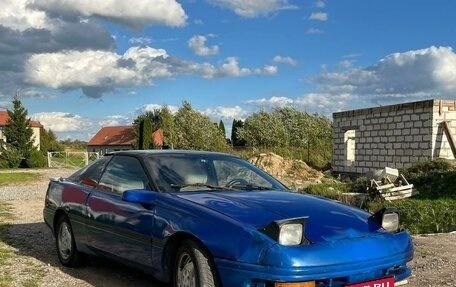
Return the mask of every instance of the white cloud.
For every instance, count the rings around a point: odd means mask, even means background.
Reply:
[[[132,37],[134,38],[130,38],[128,42],[131,44],[136,44],[147,45],[151,43],[152,41],[152,39],[148,37]]]
[[[245,119],[249,112],[245,110],[241,107],[239,106],[229,107],[217,106],[219,107],[212,108],[208,108],[201,112],[204,114],[215,120],[221,119],[231,121],[234,119]]]
[[[348,91],[352,94],[362,96],[375,102],[381,102],[388,103],[395,100],[399,97],[408,96],[408,100],[419,99],[426,97],[445,96],[452,97],[456,92],[456,55],[451,47],[433,47],[401,53],[396,53],[389,55],[382,59],[375,65],[364,68],[357,67],[337,72],[331,72],[325,71],[315,78],[316,82],[320,85],[318,90],[334,93]]]
[[[294,59],[290,57],[280,56],[282,55],[278,55],[274,57],[272,61],[275,63],[277,63],[286,64],[291,66],[295,66],[297,65],[297,61]]]
[[[82,52],[76,51],[68,51],[68,52],[36,54],[30,57],[26,65],[26,78],[29,83],[59,89],[70,89],[74,87],[88,88],[93,87],[99,87],[103,82],[105,87],[112,87],[114,84],[120,86],[131,84],[138,81],[135,72],[127,67],[118,67],[120,57],[112,52],[100,51],[86,51]]]
[[[111,116],[107,116],[98,121],[98,125],[101,127],[108,126],[118,126],[131,125],[133,121],[131,118],[125,115],[113,115]]]
[[[326,115],[330,115],[334,112],[342,111],[348,109],[352,102],[357,100],[356,96],[349,94],[341,94],[319,93],[311,93],[298,97],[293,103],[298,109],[312,113],[317,113]]]
[[[357,97],[348,93],[342,94],[320,93],[309,93],[296,98],[282,97],[260,98],[262,99],[250,100],[245,103],[253,105],[261,109],[270,109],[278,107],[285,107],[287,106],[311,113],[317,113],[329,116],[334,112],[344,110],[350,106],[351,102],[357,100]]]
[[[250,70],[246,68],[240,68],[238,60],[234,57],[230,57],[226,59],[226,62],[221,65],[220,70],[220,75],[222,76],[226,76],[237,77],[246,76],[251,74]]]
[[[68,0],[64,1],[58,0],[31,0],[30,6],[44,11],[52,15],[62,17],[72,17],[76,16],[83,17],[99,17],[114,22],[126,25],[135,28],[140,28],[148,25],[155,24],[166,25],[176,27],[186,25],[187,16],[181,5],[174,0],[154,0],[153,3],[148,0],[136,0],[133,5],[131,2],[122,0],[105,0],[101,1],[81,0]]]
[[[316,28],[312,27],[308,29],[306,33],[307,34],[323,34],[324,32],[323,30]]]
[[[253,100],[246,101],[246,103],[260,107],[264,108],[268,108],[281,107],[290,105],[294,103],[294,100],[290,98],[286,97],[280,97],[274,96],[268,99],[264,98]]]
[[[17,30],[22,31],[31,28],[41,29],[46,28],[50,28],[52,24],[43,11],[38,11],[27,8],[28,0],[2,0],[2,7],[0,10],[0,22],[3,26]]]
[[[320,8],[324,8],[326,5],[325,1],[319,0],[320,1],[316,1],[314,4],[314,6]]]
[[[77,132],[86,131],[91,129],[95,126],[94,122],[87,118],[81,117],[81,116],[68,113],[60,112],[50,112],[46,113],[36,113],[31,116],[32,119],[40,122],[46,129],[50,129],[55,132]]]
[[[130,48],[122,55],[107,51],[67,51],[55,53],[45,53],[32,55],[25,64],[25,80],[29,84],[64,90],[72,90],[81,88],[88,97],[100,98],[104,93],[112,91],[118,88],[149,85],[153,85],[153,80],[157,78],[170,78],[187,74],[199,75],[208,79],[224,77],[242,77],[254,74],[275,74],[278,69],[274,66],[267,66],[252,70],[248,68],[241,67],[238,60],[234,57],[227,58],[218,68],[208,63],[196,63],[169,56],[165,50],[144,46]]]
[[[208,2],[231,10],[238,15],[242,17],[251,18],[268,15],[272,13],[287,9],[297,9],[297,6],[289,4],[287,0],[251,0],[247,1],[243,0],[208,0]]]
[[[162,109],[164,106],[165,105],[153,104],[147,104],[137,111],[138,114],[141,114],[147,111],[153,111],[158,109]],[[179,106],[167,105],[167,107],[173,115],[174,114],[179,110]]]
[[[192,49],[194,53],[200,56],[204,56],[215,55],[219,53],[219,46],[215,45],[214,45],[210,47],[206,46],[207,37],[205,36],[200,35],[196,35],[191,38],[190,38],[188,42],[188,46]]]
[[[262,68],[259,68],[255,69],[255,74],[276,75],[278,71],[278,67],[276,66],[271,65],[267,65]]]
[[[328,19],[328,14],[323,12],[313,12],[309,17],[310,20],[325,21],[329,20]]]

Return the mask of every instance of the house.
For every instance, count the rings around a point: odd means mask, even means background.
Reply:
[[[33,138],[34,142],[33,144],[39,151],[40,147],[40,131],[43,126],[39,121],[31,121],[30,119],[29,124],[33,131]],[[7,111],[0,111],[0,147],[3,147],[3,145],[6,141],[6,138],[3,132],[4,128],[9,120],[9,116]]]
[[[398,168],[410,166],[415,162],[436,158],[442,158],[454,160],[456,156],[456,145],[454,137],[456,136],[456,100],[441,100],[433,99],[429,100],[340,112],[333,113],[333,171],[337,173],[350,173],[365,174],[370,171],[386,167]]]
[[[87,148],[87,152],[98,152],[104,154],[108,152],[124,150],[129,150],[133,149],[133,145],[135,140],[135,129],[133,125],[128,126],[114,126],[102,127],[91,139],[88,143]],[[163,133],[162,129],[159,129],[151,135],[157,146],[162,147],[163,145]]]

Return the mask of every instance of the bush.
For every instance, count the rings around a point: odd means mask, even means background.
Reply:
[[[18,168],[22,160],[22,157],[19,151],[15,148],[11,146],[10,145],[7,149],[3,149],[1,152],[0,157],[0,168]]]
[[[374,212],[385,206],[393,206],[399,209],[401,223],[410,233],[414,234],[433,233],[450,232],[456,230],[456,199],[421,199],[412,198],[390,202],[388,202],[379,200],[373,201],[368,204],[369,209]]]
[[[431,160],[414,164],[413,166],[402,171],[404,175],[411,184],[412,182],[419,192],[418,198],[423,198],[434,199],[446,197],[446,198],[450,197],[456,198],[456,193],[454,187],[456,184],[456,169],[448,161],[441,159],[434,159],[436,160]]]
[[[47,164],[47,162],[46,158],[41,151],[35,149],[31,151],[29,156],[26,160],[26,167],[31,168],[36,168],[45,167]]]

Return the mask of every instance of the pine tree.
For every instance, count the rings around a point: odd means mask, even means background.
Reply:
[[[150,118],[145,115],[141,115],[136,119],[134,123],[135,127],[136,141],[135,148],[141,150],[153,148],[152,133],[152,124],[150,120]]]
[[[220,126],[218,126],[220,130],[222,135],[224,136],[222,137],[226,137],[226,133],[225,126],[222,120],[220,120],[219,125]]]
[[[17,150],[22,158],[28,158],[31,152],[34,148],[33,143],[34,142],[33,131],[30,125],[30,120],[27,116],[27,110],[23,107],[21,102],[17,94],[13,99],[13,109],[7,111],[9,118],[3,131],[7,144],[7,148],[13,148]]]
[[[45,128],[41,128],[40,133],[40,149],[45,156],[48,152],[52,152],[63,151],[64,147],[59,143],[55,134],[51,129],[47,130]]]
[[[165,143],[169,148],[173,149],[176,144],[176,138],[175,134],[176,132],[175,130],[174,117],[170,110],[167,106],[164,106],[161,110],[160,116],[162,125],[161,127],[163,130],[163,134]]]

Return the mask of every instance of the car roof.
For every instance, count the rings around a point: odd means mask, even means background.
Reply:
[[[238,157],[238,156],[232,154],[217,152],[206,151],[192,150],[166,150],[154,149],[151,149],[147,150],[134,150],[116,151],[107,153],[104,155],[126,155],[143,156],[145,157],[149,155],[170,155],[183,154],[204,155],[221,155],[225,156]]]

